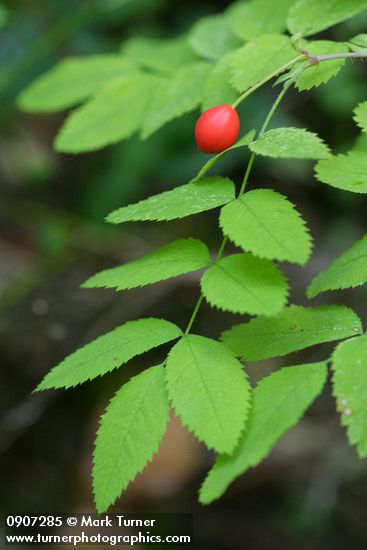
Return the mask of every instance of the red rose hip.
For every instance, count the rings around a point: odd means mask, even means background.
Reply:
[[[205,153],[212,154],[220,153],[231,146],[236,142],[240,128],[240,120],[237,112],[230,104],[224,104],[210,109],[204,112],[199,118],[196,124],[195,131],[195,136],[197,145],[200,150]]]

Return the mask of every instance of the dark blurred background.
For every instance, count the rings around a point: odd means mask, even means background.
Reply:
[[[193,129],[197,113],[175,120],[144,143],[135,138],[95,153],[76,156],[55,154],[51,143],[65,115],[38,116],[22,114],[15,106],[15,96],[27,83],[65,56],[116,51],[124,40],[135,35],[170,37],[185,31],[198,17],[224,10],[230,2],[201,0],[9,0],[0,15],[4,25],[0,30],[0,402],[1,512],[27,513],[92,511],[91,456],[98,419],[112,393],[136,372],[161,360],[165,350],[153,351],[102,379],[66,392],[31,393],[46,372],[74,349],[123,322],[142,316],[161,316],[185,326],[198,296],[198,273],[127,293],[102,290],[82,290],[78,286],[96,271],[123,263],[181,236],[196,236],[203,239],[214,252],[220,240],[216,212],[162,224],[129,224],[113,228],[102,223],[106,214],[121,205],[189,181],[205,160],[194,146]],[[354,450],[348,448],[328,387],[299,426],[284,437],[266,461],[236,481],[221,501],[206,509],[197,505],[197,490],[213,458],[173,417],[159,454],[118,503],[116,511],[194,512],[197,548],[214,550],[236,548],[256,550],[360,550],[367,548],[367,462],[357,460]],[[310,162],[257,160],[250,183],[257,187],[272,187],[289,196],[304,215],[315,238],[314,254],[306,269],[283,265],[292,285],[291,302],[306,306],[305,289],[312,277],[367,230],[365,198],[316,184]],[[290,92],[272,123],[304,126],[318,133],[339,153],[353,146],[367,150],[352,119],[352,109],[367,96],[366,67],[360,62],[349,63],[331,83],[310,93]],[[242,131],[260,126],[276,93],[270,85],[241,106]],[[253,381],[282,365],[326,359],[333,347],[327,345],[288,357],[247,366]],[[220,313],[203,306],[194,330],[215,337],[238,318]],[[362,288],[323,296],[311,303],[346,303],[366,319],[367,291]],[[241,149],[226,157],[216,170],[240,182],[248,156]],[[322,36],[343,40],[365,30],[367,18],[360,16]]]

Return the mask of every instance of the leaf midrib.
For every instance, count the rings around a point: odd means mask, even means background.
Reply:
[[[363,259],[367,259],[367,253],[366,253],[347,261],[339,266],[335,266],[335,267],[331,266],[324,272],[319,275],[321,281],[322,277],[326,277],[331,275],[338,271],[345,269],[352,264],[356,262],[362,261]]]
[[[268,407],[265,409],[268,413],[261,426],[254,429],[252,437],[256,439],[257,434],[262,430],[264,426],[273,415],[273,411],[277,409],[284,404],[284,402],[290,398],[293,394],[295,389],[299,389],[301,386],[306,385],[310,377],[310,373],[308,373],[303,376],[301,381],[290,389],[290,390],[281,400],[277,402],[276,406]],[[248,430],[246,438],[251,440],[250,438],[251,434]],[[250,466],[254,463],[252,461],[248,461],[248,466]],[[249,430],[251,425],[249,423]],[[292,427],[292,424],[289,426]]]
[[[207,395],[209,401],[217,421],[217,423],[223,436],[225,441],[227,440],[226,435],[226,431],[222,423],[220,416],[218,412],[211,394],[206,383],[205,378],[202,373],[200,368],[199,363],[196,358],[193,347],[190,341],[190,338],[185,337],[184,340],[187,344],[189,350],[192,356],[195,365],[203,386]]]
[[[293,330],[289,330],[285,332],[273,332],[275,331],[267,332],[258,332],[254,333],[254,332],[250,335],[251,337],[258,336],[262,337],[273,336],[282,336],[296,335],[298,336],[304,333],[308,333],[310,332],[316,334],[314,335],[320,334],[324,332],[337,331],[339,332],[347,329],[347,327],[337,327],[333,328],[326,328],[317,330],[311,329],[306,328],[295,331]]]
[[[249,294],[261,305],[266,308],[268,308],[268,304],[267,303],[262,301],[260,297],[258,296],[248,288],[246,287],[242,284],[242,280],[238,278],[232,273],[226,270],[226,268],[221,263],[217,263],[215,267],[222,269],[225,274],[230,278],[236,282],[243,290]]]
[[[133,342],[137,340],[133,339],[129,339],[121,343],[113,345],[113,346],[108,348],[107,350],[94,355],[93,356],[94,361],[122,347],[129,346]],[[139,351],[133,355],[128,357],[128,359],[121,359],[122,363],[123,364],[131,359],[136,356],[144,353],[152,349],[179,337],[179,333],[178,335],[168,339],[160,342],[157,346],[155,343],[152,347],[146,348],[145,347],[143,351]],[[83,367],[90,362],[90,357],[87,360],[73,364],[68,363],[68,372],[77,366],[78,368]],[[146,329],[142,329],[139,341],[145,341]],[[66,362],[70,357],[66,359],[60,365],[56,366],[55,369],[59,368],[63,363],[66,364]],[[56,379],[56,381],[61,377],[65,375],[65,373],[61,373]],[[80,348],[76,353],[77,353],[85,348]],[[54,371],[50,371],[50,375],[51,373]]]
[[[141,405],[145,397],[157,375],[158,368],[152,375],[149,381],[148,381],[144,390],[141,394],[136,405],[135,410],[127,427],[124,433],[123,438],[120,439],[119,445],[119,449],[123,449],[123,444],[127,437],[136,418]],[[110,473],[108,477],[108,483],[104,485],[105,489],[104,496],[106,496],[108,487],[111,487],[111,482],[115,472],[120,470],[119,466],[122,458],[122,453],[119,452],[115,459],[116,468],[111,468]],[[121,472],[123,469],[121,467]]]
[[[283,243],[282,241],[278,240],[276,236],[273,234],[256,214],[249,206],[247,201],[246,203],[241,200],[240,199],[240,203],[245,209],[249,210],[248,211],[256,221],[264,230],[270,237],[272,239],[277,243],[279,247],[285,251],[287,255],[292,257],[293,255],[293,251],[289,250]]]

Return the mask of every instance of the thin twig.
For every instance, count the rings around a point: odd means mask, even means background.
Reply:
[[[293,67],[297,62],[307,58],[307,54],[303,53],[302,54],[293,59],[277,69],[268,75],[263,79],[247,90],[236,99],[232,104],[233,108],[237,107],[240,103],[255,91],[272,79],[278,76],[283,72]]]
[[[321,62],[338,59],[347,58],[367,58],[367,51],[362,51],[360,52],[352,52],[338,53],[325,55],[321,55],[317,56],[309,55],[310,63],[311,65],[315,65]]]

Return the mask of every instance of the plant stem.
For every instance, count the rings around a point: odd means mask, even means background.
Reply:
[[[228,240],[228,237],[225,236],[223,239],[217,254],[215,262],[218,262],[221,258],[223,254],[224,250]]]
[[[296,63],[304,59],[307,59],[308,55],[306,53],[302,53],[302,54],[293,59],[284,65],[268,75],[263,79],[259,82],[247,90],[236,99],[232,104],[233,108],[237,107],[240,103],[255,91],[259,88],[265,84],[270,80],[286,70],[292,67]]]
[[[367,58],[367,51],[362,51],[360,52],[354,52],[338,53],[325,55],[313,56],[310,53],[308,56],[310,60],[310,65],[315,65],[321,62],[338,59],[345,58]]]
[[[238,198],[241,197],[244,192],[245,188],[247,184],[252,167],[256,158],[256,154],[252,151],[249,160],[244,177],[241,186],[238,196]]]
[[[287,91],[290,86],[291,82],[289,82],[284,85],[282,90],[275,101],[269,113],[260,130],[258,137],[261,137],[265,132],[278,106],[282,100]],[[249,161],[243,180],[238,196],[239,198],[243,194],[248,181],[249,176],[254,162],[256,158],[256,154],[252,151]]]
[[[291,84],[291,82],[288,82],[284,85],[282,90],[275,101],[261,128],[259,132],[259,137],[265,132],[277,108]],[[240,190],[237,197],[238,198],[243,194],[254,162],[256,157],[256,153],[251,153],[251,154],[246,170]],[[186,329],[185,334],[189,333],[191,329],[199,311],[201,305],[203,301],[204,297],[201,292]],[[221,259],[226,245],[228,241],[228,237],[225,236],[222,241],[220,246],[214,263],[216,263]]]
[[[200,295],[192,314],[184,334],[188,334],[190,331],[197,315],[202,302],[204,298],[203,294],[201,292]]]
[[[259,137],[260,137],[264,134],[267,129],[270,122],[275,112],[285,95],[292,83],[293,82],[289,81],[284,84],[283,88],[277,97],[270,111],[261,128],[259,133]]]

